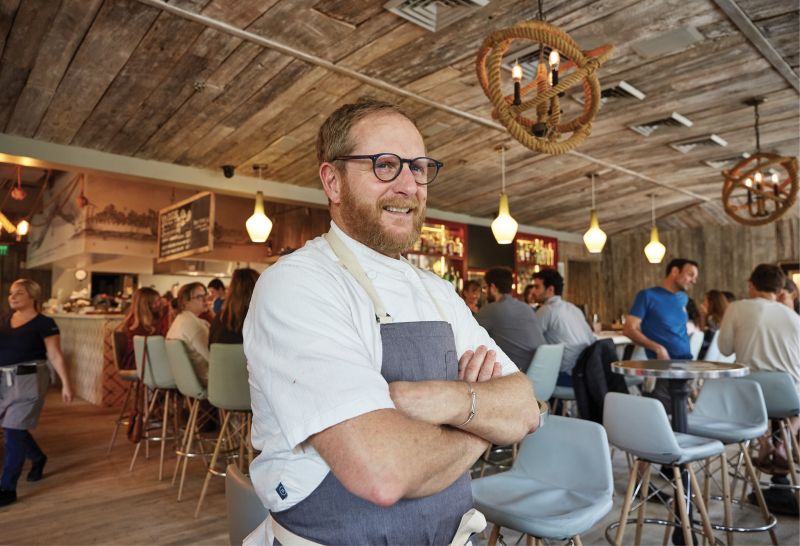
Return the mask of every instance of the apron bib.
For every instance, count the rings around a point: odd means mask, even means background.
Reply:
[[[305,499],[291,508],[271,515],[279,524],[297,535],[322,544],[450,544],[459,526],[462,516],[472,508],[473,502],[469,475],[467,472],[447,488],[434,495],[422,498],[401,500],[390,507],[382,508],[347,491],[330,471],[319,486]],[[361,285],[373,301],[380,330],[383,352],[381,374],[388,381],[457,380],[458,360],[452,326],[446,321],[428,321],[393,323],[355,257],[331,230],[325,237],[342,263]],[[444,317],[435,299],[440,316]]]

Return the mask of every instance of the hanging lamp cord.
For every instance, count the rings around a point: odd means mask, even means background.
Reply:
[[[504,147],[501,147],[501,186],[502,188],[501,193],[505,194],[505,151]]]
[[[754,106],[755,127],[756,143],[756,147],[757,153],[761,154],[760,141],[760,136],[759,125],[760,117],[758,109],[758,103],[755,103]]]
[[[542,0],[538,0],[538,4],[539,20],[544,21],[545,21],[545,19],[543,13],[543,4]]]
[[[596,208],[595,203],[595,182],[594,173],[591,173],[591,189],[592,207],[593,211]]]

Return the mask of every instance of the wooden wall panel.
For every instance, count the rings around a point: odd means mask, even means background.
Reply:
[[[640,289],[660,284],[667,263],[671,258],[684,257],[698,261],[701,276],[689,295],[699,303],[706,291],[713,289],[730,290],[740,298],[747,297],[747,280],[752,269],[758,264],[800,260],[800,222],[794,219],[784,220],[753,228],[736,224],[726,226],[712,225],[690,229],[662,231],[659,235],[667,250],[667,254],[662,264],[648,264],[642,251],[649,239],[649,233],[642,230],[611,236],[602,255],[601,270],[603,276],[592,286],[594,306],[589,312],[598,312],[604,322],[609,322],[629,309],[635,295]],[[573,287],[577,297],[586,300],[582,287]],[[594,299],[599,293],[600,299]]]

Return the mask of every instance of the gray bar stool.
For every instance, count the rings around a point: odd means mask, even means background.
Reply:
[[[190,403],[190,412],[189,419],[185,428],[182,442],[180,448],[176,450],[176,462],[172,480],[174,486],[179,467],[183,462],[177,500],[181,502],[187,467],[189,458],[202,457],[205,461],[206,455],[202,439],[198,426],[201,401],[207,399],[207,390],[200,382],[189,358],[183,341],[171,339],[165,341],[167,357],[179,391]],[[198,451],[192,451],[196,443]]]
[[[217,468],[221,452],[227,459],[238,458],[240,467],[244,472],[253,458],[253,450],[249,438],[252,417],[247,366],[247,361],[241,344],[215,344],[210,345],[208,401],[224,415],[222,423],[195,512],[195,518],[198,517],[211,477],[215,475],[225,477],[226,473],[225,468]],[[239,416],[239,421],[233,431],[229,431],[232,416]],[[247,465],[245,465],[245,449],[247,453]],[[222,452],[223,445],[227,451]]]
[[[149,442],[154,441],[160,443],[160,453],[158,479],[163,479],[163,466],[165,454],[166,441],[177,438],[178,432],[176,412],[173,412],[173,436],[167,436],[167,427],[170,420],[169,406],[171,397],[174,403],[176,394],[176,383],[166,356],[165,341],[163,336],[134,336],[134,350],[137,366],[137,372],[142,378],[142,370],[144,366],[143,382],[145,386],[145,411],[143,423],[143,435],[142,440],[145,444],[146,458],[149,453]],[[150,425],[161,400],[161,411],[160,436]],[[130,464],[129,471],[133,470],[142,442],[138,442]],[[145,363],[145,341],[147,345],[147,359]]]
[[[691,463],[718,456],[724,452],[724,445],[718,441],[673,431],[663,405],[657,399],[610,392],[605,396],[603,423],[612,445],[629,453],[635,457],[621,511],[619,522],[611,525],[606,529],[606,538],[611,541],[609,534],[616,527],[616,537],[613,542],[617,546],[622,544],[627,523],[636,522],[635,545],[640,543],[643,523],[653,523],[669,527],[675,525],[674,521],[645,519],[645,507],[649,489],[651,464],[672,465],[673,473],[671,484],[678,507],[684,540],[687,545],[693,544],[692,529],[683,483],[678,465],[685,465],[690,477],[695,503],[701,515],[704,534],[712,544],[715,539],[702,496]],[[638,490],[641,494],[637,519],[629,521],[628,514]]]
[[[731,494],[732,488],[730,483],[727,454],[723,452],[719,457],[724,507],[725,526],[712,525],[716,530],[725,530],[729,546],[733,543],[733,532],[759,532],[768,531],[774,546],[778,544],[774,529],[777,520],[770,513],[766,505],[749,452],[750,442],[762,436],[767,430],[767,410],[759,383],[745,379],[712,379],[706,380],[695,404],[694,411],[688,415],[688,433],[695,435],[718,440],[726,445],[735,444],[739,446],[737,457],[744,461],[746,474],[745,479],[751,483],[766,525],[758,527],[734,527],[732,519],[731,502]],[[705,500],[709,500],[710,475],[705,480]],[[708,475],[710,463],[705,467]]]

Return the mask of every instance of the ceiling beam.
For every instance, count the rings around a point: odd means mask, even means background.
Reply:
[[[494,130],[506,133],[506,128],[500,123],[442,103],[376,78],[371,77],[354,70],[338,65],[318,56],[239,28],[222,21],[158,0],[137,0],[143,4],[244,40],[298,59],[313,65],[318,66],[377,88],[417,102]],[[572,151],[570,154],[585,160],[640,179],[656,186],[672,191],[684,194],[705,202],[712,200],[702,195],[658,181],[648,176],[607,161],[600,160],[588,155]]]
[[[256,190],[261,190],[267,198],[278,202],[314,205],[328,207],[327,197],[321,189],[297,186],[280,182],[235,174],[232,178],[225,178],[219,172],[158,161],[137,158],[68,145],[56,144],[33,139],[0,133],[0,163],[8,163],[45,169],[49,168],[74,172],[98,173],[136,182],[150,182],[243,197],[252,197]],[[490,227],[492,219],[428,208],[427,217],[436,219]],[[519,225],[519,231],[554,237],[562,241],[582,243],[582,235],[533,225]]]
[[[795,90],[800,94],[800,79],[783,57],[772,45],[758,28],[737,4],[734,0],[713,0],[717,5],[731,20],[756,49]]]

